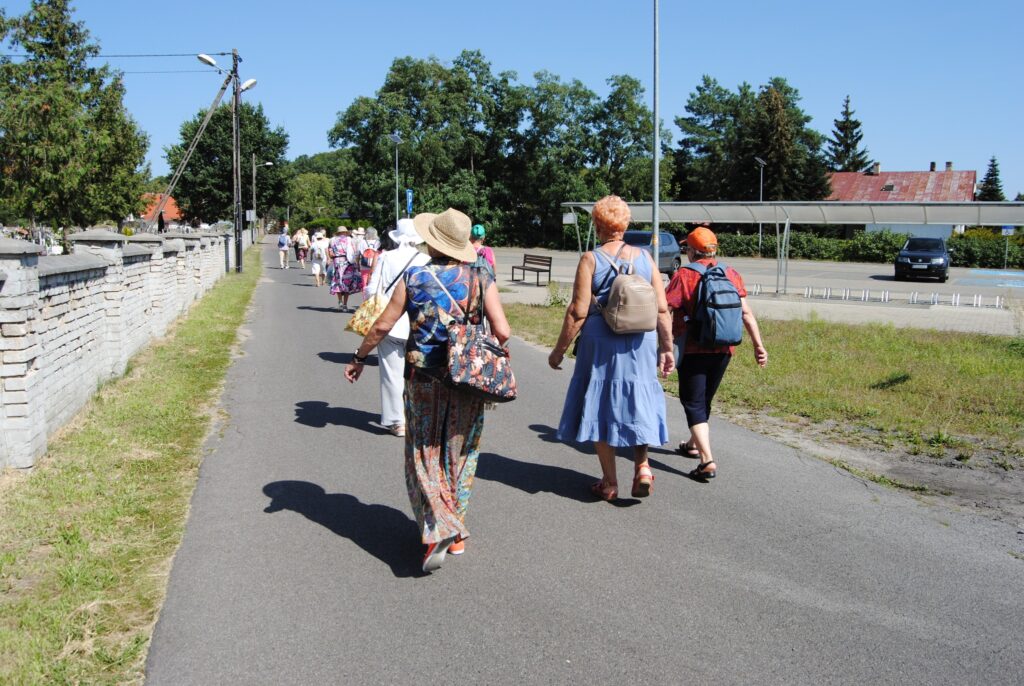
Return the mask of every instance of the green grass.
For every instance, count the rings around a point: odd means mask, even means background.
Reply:
[[[999,466],[1008,470],[1024,453],[1024,359],[1019,339],[918,329],[899,329],[889,325],[844,325],[814,319],[801,321],[760,321],[770,360],[766,369],[756,367],[748,340],[740,346],[715,400],[725,409],[768,413],[773,416],[822,424],[835,423],[887,448],[895,442],[914,452],[938,457],[948,452],[969,460],[975,446],[985,446],[1007,456]],[[505,307],[514,333],[547,347],[555,344],[565,308],[511,304]],[[664,383],[670,394],[678,391],[674,374]]]
[[[29,476],[9,477],[0,495],[0,684],[141,683],[145,656],[155,618],[163,600],[170,561],[179,544],[200,460],[200,453],[237,335],[261,269],[257,248],[247,253],[245,273],[228,275],[162,340],[136,356],[125,376],[102,387],[75,421],[50,443],[49,451]]]

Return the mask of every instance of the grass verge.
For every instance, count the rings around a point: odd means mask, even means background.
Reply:
[[[766,320],[759,323],[771,357],[767,369],[755,366],[748,342],[740,346],[716,398],[725,409],[759,412],[778,417],[825,425],[834,424],[856,432],[859,438],[887,448],[896,444],[912,453],[965,462],[982,446],[993,453],[993,464],[1006,470],[1024,467],[1024,346],[1019,338],[900,328],[889,325],[846,325],[812,319],[799,321]],[[549,348],[556,341],[565,308],[510,304],[505,307],[514,333]],[[674,374],[664,383],[668,393],[678,393]]]
[[[244,273],[227,275],[166,337],[135,356],[126,375],[103,386],[73,423],[51,442],[47,454],[29,476],[17,477],[5,488],[0,506],[0,683],[141,683],[145,656],[155,618],[163,599],[171,558],[179,544],[200,461],[201,448],[241,324],[260,273],[259,247],[247,252]]]

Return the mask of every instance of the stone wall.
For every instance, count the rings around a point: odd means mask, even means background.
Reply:
[[[124,373],[130,358],[154,339],[165,334],[169,326],[224,275],[235,268],[235,248],[230,236],[215,234],[151,234],[129,237],[99,228],[71,235],[72,255],[38,256],[36,244],[0,237],[0,467],[30,468],[45,451],[48,439],[83,407],[101,383]],[[250,243],[247,230],[243,235],[245,248]]]

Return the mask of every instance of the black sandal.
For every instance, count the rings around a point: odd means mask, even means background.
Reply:
[[[700,458],[700,453],[698,449],[687,442],[680,442],[676,450],[676,452],[685,457],[692,458]]]
[[[717,466],[713,460],[706,462],[701,462],[696,468],[689,472],[688,476],[697,480],[706,480],[715,478],[717,471]],[[715,469],[708,469],[708,465],[715,465]]]

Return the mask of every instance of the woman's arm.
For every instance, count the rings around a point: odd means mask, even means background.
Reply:
[[[757,364],[761,367],[765,367],[768,360],[768,353],[763,343],[756,318],[745,298],[741,298],[743,323],[749,335],[754,346],[754,353]]]
[[[511,330],[505,314],[500,299],[500,295],[496,284],[493,280],[485,291],[484,298],[484,307],[485,313],[493,333],[500,343],[504,344],[509,338],[511,334]]]
[[[407,296],[404,280],[400,280],[396,286],[394,292],[385,309],[372,326],[356,350],[352,361],[347,364],[344,375],[351,382],[355,382],[361,374],[364,367],[363,362],[359,362],[354,358],[364,358],[370,354],[384,337],[389,333],[404,312],[406,306]]]
[[[568,305],[561,330],[557,341],[549,357],[549,366],[554,369],[559,369],[565,353],[572,341],[579,332],[585,321],[591,305],[592,297],[592,282],[596,265],[594,255],[588,252],[580,259],[574,281],[572,302]]]

